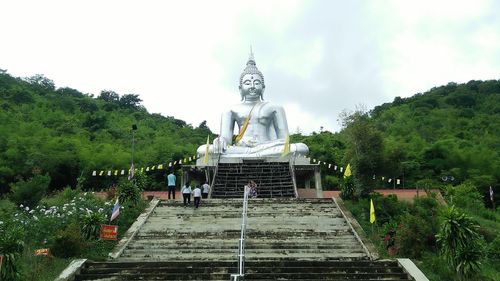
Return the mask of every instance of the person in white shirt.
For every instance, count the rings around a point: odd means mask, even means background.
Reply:
[[[198,208],[200,203],[202,194],[201,190],[199,186],[196,186],[196,187],[193,192],[194,196],[194,202],[195,208]]]
[[[192,190],[189,182],[186,182],[186,183],[183,187],[181,191],[181,192],[183,196],[183,201],[184,207],[185,207],[190,204],[190,202]]]
[[[202,198],[204,199],[208,198],[208,195],[210,190],[210,186],[206,181],[202,186]]]

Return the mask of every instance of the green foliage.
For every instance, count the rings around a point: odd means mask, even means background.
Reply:
[[[87,214],[83,215],[80,220],[81,231],[84,238],[88,240],[91,240],[99,238],[100,226],[102,224],[106,221],[106,216],[104,213],[98,212],[87,212]]]
[[[344,200],[352,200],[357,198],[356,189],[355,190],[354,180],[352,176],[350,177],[348,177],[343,180],[341,187],[340,197]]]
[[[13,212],[15,211],[16,207],[16,205],[11,201],[7,199],[0,199],[0,219],[3,218],[10,217]]]
[[[416,258],[420,258],[423,252],[428,248],[429,244],[429,240],[433,238],[434,236],[431,228],[424,217],[409,214],[405,214],[401,219],[400,224],[397,230],[396,242],[399,252],[402,256]]]
[[[35,169],[48,174],[51,179],[48,191],[59,190],[67,185],[73,188],[77,185],[76,179],[83,174],[87,178],[80,186],[85,190],[96,190],[105,189],[118,180],[118,177],[90,177],[92,170],[128,169],[131,157],[131,124],[137,124],[138,129],[135,133],[135,146],[134,161],[137,166],[165,163],[172,160],[175,155],[187,156],[193,155],[199,145],[204,143],[210,131],[207,127],[194,128],[190,125],[173,117],[165,117],[158,114],[150,114],[140,105],[141,99],[137,94],[120,95],[112,91],[104,91],[96,98],[69,88],[55,89],[53,82],[41,75],[25,79],[13,78],[5,72],[0,72],[0,130],[2,134],[0,141],[0,195],[10,192],[9,186],[20,178],[29,178]]]
[[[11,185],[12,194],[10,196],[11,200],[17,204],[21,204],[26,205],[30,207],[36,206],[41,199],[46,194],[50,180],[50,177],[47,175],[36,175],[26,181],[21,179],[17,182]]]
[[[443,214],[443,222],[437,238],[441,253],[445,258],[450,266],[455,269],[457,275],[460,279],[467,278],[479,270],[481,264],[480,260],[484,254],[484,249],[483,242],[478,232],[479,225],[468,216],[462,213],[452,206]]]
[[[141,199],[141,191],[137,186],[136,182],[134,180],[130,181],[129,180],[124,178],[119,181],[118,186],[118,193],[119,199],[122,205],[136,206],[139,202]]]
[[[1,280],[17,280],[20,276],[19,261],[20,255],[23,251],[24,247],[24,232],[21,226],[18,225],[9,221],[0,221],[0,252],[4,257],[3,264],[0,273]]]
[[[445,194],[447,200],[456,206],[461,208],[472,209],[477,208],[484,209],[483,199],[477,188],[470,182],[465,182],[459,185],[455,186],[448,185],[446,189]]]
[[[407,209],[407,205],[405,203],[398,201],[397,197],[394,195],[383,196],[377,193],[372,193],[371,195],[374,202],[374,206],[376,215],[376,221],[378,225],[382,225],[391,221],[392,220],[399,220],[400,216],[401,216],[405,213]]]
[[[347,147],[346,156],[352,168],[352,172],[355,178],[355,185],[361,196],[366,197],[375,188],[372,176],[378,174],[383,164],[383,140],[381,132],[377,129],[367,113],[361,111],[357,111],[351,114],[346,113],[342,116],[344,131],[347,137]]]
[[[79,227],[77,224],[71,224],[66,228],[58,232],[51,247],[52,252],[54,256],[59,257],[67,258],[68,257],[78,257],[82,252],[86,245],[84,237],[83,237]]]

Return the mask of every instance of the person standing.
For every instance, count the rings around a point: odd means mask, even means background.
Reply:
[[[169,175],[168,173],[167,179],[168,191],[168,197],[169,201],[171,198],[171,194],[173,194],[173,198],[175,201],[175,191],[176,181],[176,177],[173,172],[172,170]]]
[[[194,199],[194,203],[196,210],[199,207],[201,199],[202,193],[202,192],[199,186],[195,186],[197,187],[193,190]]]
[[[184,207],[185,207],[190,204],[190,202],[192,190],[189,182],[186,182],[186,183],[183,187],[181,191],[181,192],[183,196],[183,203]]]
[[[208,198],[208,195],[210,190],[210,186],[206,181],[202,186],[202,198],[204,199]]]

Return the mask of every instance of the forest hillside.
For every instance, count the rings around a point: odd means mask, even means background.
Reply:
[[[104,90],[96,97],[68,88],[55,88],[53,81],[41,75],[28,78],[14,78],[4,71],[0,71],[0,183],[1,193],[6,193],[11,183],[28,178],[35,174],[49,174],[51,180],[50,189],[60,189],[68,185],[75,187],[79,175],[90,180],[92,170],[105,169],[127,169],[130,165],[132,150],[132,125],[136,124],[134,162],[143,165],[159,163],[193,154],[197,147],[205,142],[210,131],[204,121],[196,128],[179,119],[149,113],[141,104],[141,100],[137,94],[119,95],[112,91]],[[86,186],[88,187],[93,182],[88,180]]]
[[[91,175],[93,170],[110,169],[128,169],[131,160],[132,124],[137,125],[135,155],[136,166],[158,164],[193,155],[199,145],[205,143],[207,135],[214,137],[204,121],[196,127],[174,117],[148,113],[137,94],[120,95],[110,90],[103,90],[97,97],[69,88],[56,88],[51,80],[41,75],[27,78],[15,78],[0,69],[0,183],[1,193],[8,192],[12,183],[29,178],[35,174],[49,174],[51,181],[50,186],[52,190],[75,185],[78,177],[83,176],[86,188],[92,188],[96,182]],[[395,182],[387,179],[403,179],[400,187],[433,186],[447,184],[458,184],[466,180],[471,181],[483,192],[491,185],[497,187],[500,177],[500,80],[473,81],[463,84],[450,83],[407,98],[396,97],[393,102],[380,105],[369,111],[346,112],[342,117],[343,129],[335,134],[327,131],[315,132],[307,136],[296,134],[291,136],[291,142],[301,141],[309,145],[311,158],[344,167],[350,163],[361,184],[368,187],[393,187]],[[322,169],[326,188],[336,188],[342,179],[340,172],[324,165]]]

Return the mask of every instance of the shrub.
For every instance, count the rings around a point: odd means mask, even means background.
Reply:
[[[122,205],[136,206],[139,202],[141,198],[141,193],[140,189],[136,186],[135,181],[129,181],[126,179],[121,179],[118,185],[118,194]]]
[[[383,196],[378,193],[373,193],[371,194],[374,204],[377,222],[378,225],[382,225],[392,220],[397,220],[398,222],[400,218],[405,212],[406,214],[407,207],[406,203],[399,202],[396,195],[391,194],[387,196]]]
[[[405,214],[402,218],[396,234],[396,245],[399,249],[400,253],[404,256],[419,258],[426,249],[429,243],[430,237],[434,237],[431,227],[427,223],[425,219],[421,217],[409,214]]]
[[[99,237],[100,225],[105,222],[106,218],[106,214],[99,212],[93,212],[89,211],[87,214],[83,215],[80,221],[81,228],[83,236],[88,240],[96,239]]]
[[[21,226],[9,221],[5,221],[0,223],[0,253],[4,255],[3,264],[0,273],[1,280],[16,280],[20,277],[19,262],[20,256],[24,248],[24,244],[23,240],[24,236],[24,232]]]
[[[500,235],[496,235],[498,236],[490,243],[488,245],[487,249],[488,253],[488,257],[493,260],[498,262],[499,260],[500,262]]]
[[[447,201],[456,206],[461,208],[472,209],[485,209],[483,199],[476,187],[469,182],[465,182],[461,184],[456,186],[447,186],[445,194]]]
[[[36,175],[26,181],[21,180],[11,185],[11,200],[18,205],[22,204],[31,207],[35,207],[46,193],[50,182],[50,177],[47,175]]]
[[[340,197],[344,200],[352,200],[357,198],[355,191],[355,186],[353,177],[352,176],[345,179],[344,180],[341,186],[341,188]]]
[[[16,205],[11,201],[7,199],[0,199],[0,218],[3,218],[10,217],[11,214],[15,212],[16,208]]]
[[[67,228],[63,230],[58,232],[54,240],[51,248],[54,256],[59,257],[66,258],[79,256],[85,247],[85,243],[79,227],[75,224],[70,224]]]

